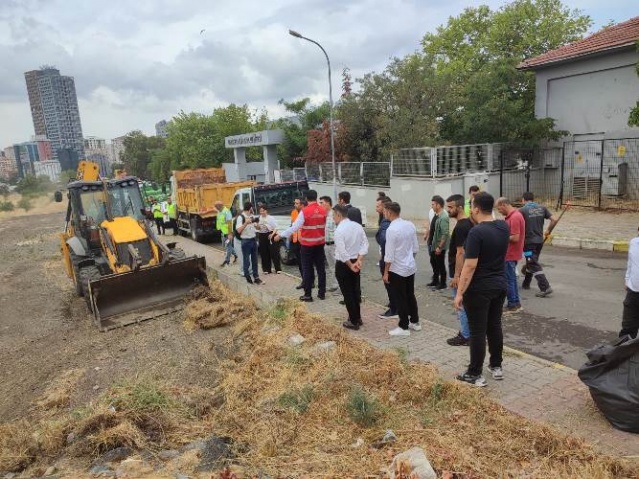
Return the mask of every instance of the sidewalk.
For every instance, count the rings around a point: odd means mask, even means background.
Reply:
[[[633,237],[637,236],[639,224],[639,212],[631,212],[599,211],[589,208],[572,207],[566,212],[557,226],[549,243],[556,246],[586,249],[594,249],[621,252],[626,252],[628,248],[628,243]],[[552,213],[557,216],[562,213],[551,209]]]
[[[639,456],[639,435],[621,432],[611,427],[593,404],[587,388],[578,378],[575,370],[506,347],[504,354],[504,381],[493,381],[485,368],[488,387],[484,389],[489,396],[511,411],[534,421],[546,423],[573,435],[582,437],[602,452],[620,456]],[[367,299],[362,305],[363,328],[353,334],[380,348],[394,349],[401,348],[408,352],[410,359],[431,363],[437,366],[443,378],[451,380],[468,365],[468,348],[448,346],[444,340],[455,335],[457,331],[426,320],[427,312],[421,311],[423,330],[419,332],[412,332],[411,337],[393,338],[386,332],[396,326],[396,320],[381,320],[376,316],[386,308]],[[238,274],[239,265],[223,268],[217,267],[223,260],[223,253],[206,245],[200,244],[179,237],[179,245],[189,254],[205,255],[209,267],[225,285],[238,292],[250,296],[263,306],[270,306],[280,298],[297,298],[301,293],[294,288],[299,282],[299,278],[286,274],[261,276],[265,284],[258,286],[250,285]],[[339,304],[340,297],[329,294],[324,302],[315,298],[314,303],[307,303],[309,310],[339,324],[347,317],[345,307]]]

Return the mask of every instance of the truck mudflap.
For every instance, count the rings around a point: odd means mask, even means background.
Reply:
[[[96,324],[102,332],[166,315],[181,309],[185,298],[197,284],[208,286],[206,271],[206,261],[204,257],[193,257],[179,260],[173,260],[165,264],[126,273],[109,275],[89,281],[90,304]]]

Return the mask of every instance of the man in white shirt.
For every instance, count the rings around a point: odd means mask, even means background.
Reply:
[[[628,335],[636,339],[639,329],[639,237],[634,237],[629,244],[627,268],[625,276],[626,296],[623,303],[622,329],[619,334],[619,338]]]
[[[384,204],[384,215],[391,223],[386,232],[386,241],[384,261],[385,267],[383,279],[385,283],[390,284],[397,306],[399,318],[399,326],[388,333],[392,336],[410,336],[410,329],[418,332],[422,329],[419,321],[418,308],[414,290],[414,283],[417,267],[415,256],[419,249],[415,225],[410,222],[400,218],[401,208],[399,204],[394,202]]]
[[[247,201],[244,205],[243,213],[236,218],[236,230],[240,236],[243,261],[243,270],[245,278],[249,284],[263,284],[259,276],[257,261],[257,249],[256,230],[252,215],[253,211],[253,207],[252,203]],[[252,267],[253,279],[251,279],[249,268],[249,262]]]
[[[337,225],[334,236],[335,244],[335,274],[350,318],[342,324],[347,329],[358,330],[362,324],[358,289],[359,281],[358,281],[364,257],[368,251],[369,244],[364,229],[357,223],[348,219],[348,208],[343,205],[336,205],[333,209],[333,219]]]

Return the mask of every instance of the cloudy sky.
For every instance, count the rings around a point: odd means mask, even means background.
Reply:
[[[233,102],[267,109],[273,118],[283,113],[277,103],[280,98],[291,100],[307,96],[318,102],[328,97],[325,60],[316,46],[288,35],[289,27],[322,43],[332,59],[334,90],[339,94],[342,68],[349,67],[355,79],[367,72],[382,70],[392,56],[401,56],[416,50],[423,35],[460,13],[465,7],[487,4],[496,9],[506,2],[494,0],[251,0],[0,0],[0,60],[2,67],[0,86],[0,147],[28,140],[33,131],[23,72],[45,65],[55,65],[63,74],[75,77],[84,135],[111,139],[136,128],[153,135],[156,121],[170,118],[181,110],[209,113],[213,108]],[[564,0],[564,4],[592,16],[595,30],[609,21],[623,21],[639,14],[635,0]]]

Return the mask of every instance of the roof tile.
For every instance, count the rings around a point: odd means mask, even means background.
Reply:
[[[549,64],[561,62],[572,59],[634,44],[639,40],[639,16],[626,21],[604,29],[587,37],[569,44],[547,52],[543,54],[523,61],[518,67],[520,69],[535,69]]]

